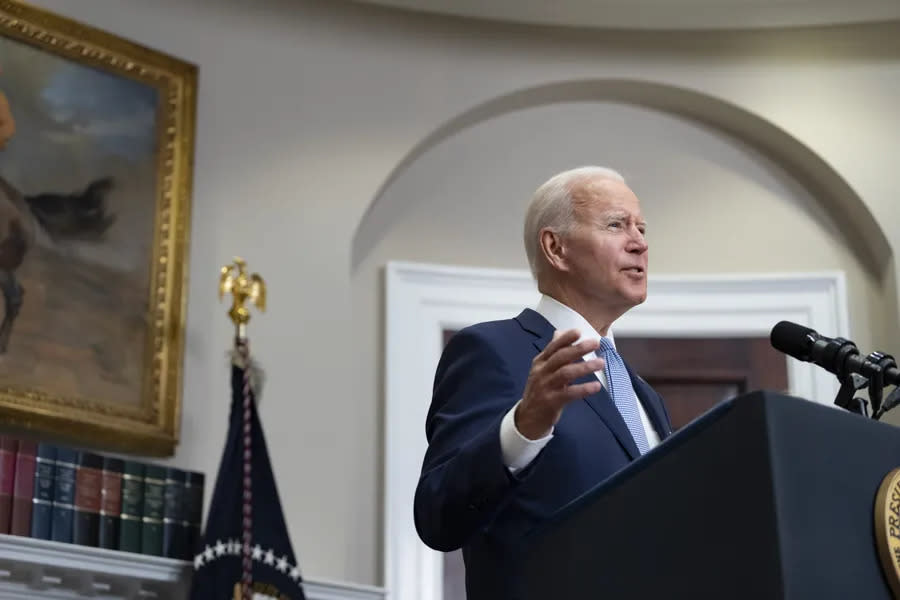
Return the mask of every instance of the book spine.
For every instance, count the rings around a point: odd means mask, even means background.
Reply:
[[[28,537],[31,530],[31,520],[33,500],[35,463],[37,446],[35,442],[20,440],[17,456],[12,508],[10,534]]]
[[[144,485],[144,504],[142,520],[141,547],[141,553],[149,555],[162,556],[162,530],[164,513],[165,491],[165,468],[154,465],[147,465],[145,470]]]
[[[185,553],[184,545],[185,539],[182,523],[185,519],[184,514],[184,508],[185,472],[175,468],[166,468],[166,474],[164,500],[163,529],[163,556],[180,559]]]
[[[119,540],[118,549],[124,551],[140,553],[142,544],[141,540],[144,497],[144,465],[136,461],[125,461],[123,466]]]
[[[190,471],[186,473],[184,499],[185,507],[183,513],[185,519],[182,523],[184,534],[183,554],[180,558],[184,560],[193,560],[194,556],[199,552],[202,539],[202,516],[204,492],[204,482],[205,478],[203,473]]]
[[[99,524],[102,493],[102,472],[103,460],[101,456],[90,452],[79,452],[77,458],[73,530],[73,543],[81,545],[95,547],[99,545]]]
[[[39,443],[37,449],[36,463],[35,467],[31,529],[31,538],[50,540],[51,536],[51,523],[55,484],[55,470],[57,451],[55,446],[44,443]]]
[[[51,539],[55,541],[71,543],[73,539],[73,531],[77,460],[77,454],[75,450],[63,447],[57,447],[57,461],[55,471],[55,483],[51,525]]]
[[[123,460],[109,457],[104,457],[103,465],[99,530],[99,547],[115,550],[119,548],[120,520],[122,501],[122,482]]]
[[[10,533],[11,517],[15,478],[16,458],[18,447],[18,441],[11,436],[0,436],[0,533],[6,534]]]

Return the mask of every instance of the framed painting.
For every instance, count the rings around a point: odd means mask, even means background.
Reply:
[[[142,455],[167,456],[173,454],[179,435],[185,301],[197,70],[195,65],[16,0],[0,0],[0,318],[0,429],[76,445]]]

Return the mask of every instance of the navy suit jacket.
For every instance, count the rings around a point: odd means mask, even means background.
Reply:
[[[530,465],[512,476],[502,461],[499,431],[502,418],[522,396],[533,358],[551,341],[554,327],[536,311],[527,308],[515,318],[478,324],[461,330],[448,341],[436,370],[432,401],[426,420],[427,449],[415,495],[414,518],[419,537],[431,548],[446,552],[462,548],[466,569],[467,600],[503,599],[509,588],[507,570],[512,552],[520,550],[524,536],[558,510],[640,456],[638,449],[624,421],[605,389],[568,405],[554,429],[554,436]],[[669,416],[659,395],[629,368],[633,387],[661,440],[672,433]],[[592,372],[578,382],[596,380]]]

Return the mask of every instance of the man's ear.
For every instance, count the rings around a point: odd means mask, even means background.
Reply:
[[[539,242],[541,251],[547,264],[555,270],[564,271],[569,271],[566,248],[562,234],[545,227],[540,232]]]

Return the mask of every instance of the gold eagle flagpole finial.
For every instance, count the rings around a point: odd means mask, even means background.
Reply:
[[[250,311],[246,305],[248,301],[256,306],[259,310],[265,311],[266,305],[266,284],[260,275],[256,273],[248,274],[246,270],[246,262],[239,257],[235,257],[233,263],[221,267],[220,272],[218,293],[220,302],[228,292],[232,295],[232,306],[228,313],[235,326],[236,341],[241,342],[246,341],[246,327],[250,317]]]
[[[251,548],[254,530],[252,520],[253,511],[252,494],[254,414],[253,410],[254,398],[258,390],[258,385],[254,385],[254,380],[258,380],[257,368],[250,358],[246,332],[247,324],[250,318],[250,311],[246,305],[248,301],[264,311],[266,306],[266,287],[262,278],[257,273],[247,274],[246,261],[236,256],[232,263],[221,267],[219,281],[219,301],[229,292],[232,296],[232,306],[228,313],[235,326],[235,347],[232,353],[232,364],[242,370],[242,385],[240,390],[236,389],[235,378],[231,378],[233,394],[240,393],[242,397],[242,435],[237,456],[242,456],[243,485],[242,508],[242,569],[240,582],[234,591],[234,599],[249,600],[254,596],[252,591],[253,579]]]

